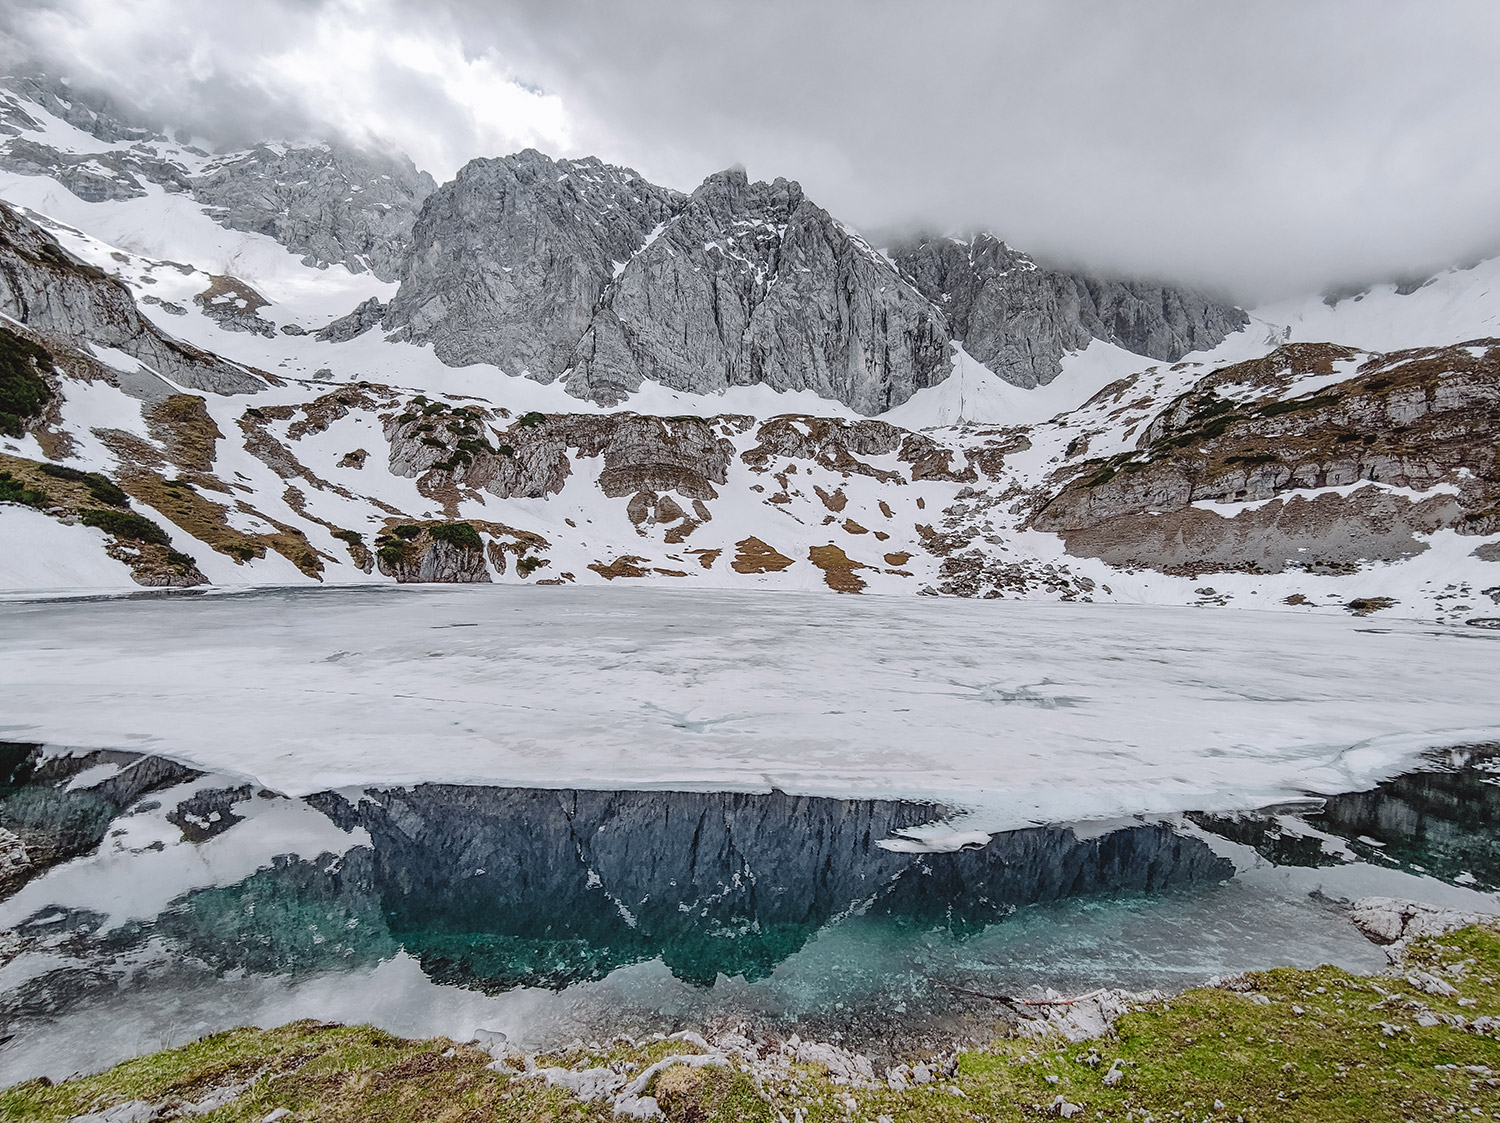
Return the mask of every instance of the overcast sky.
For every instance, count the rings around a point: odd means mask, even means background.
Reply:
[[[596,154],[686,190],[709,172],[738,162],[759,178],[798,178],[813,199],[863,230],[990,228],[1017,246],[1065,261],[1216,286],[1246,301],[1352,281],[1395,278],[1500,251],[1500,4],[1493,0],[1092,0],[910,0],[115,0],[0,0],[12,46],[147,107],[160,119],[229,145],[272,135],[341,135],[398,146],[442,180],[470,158],[535,146],[556,155]]]

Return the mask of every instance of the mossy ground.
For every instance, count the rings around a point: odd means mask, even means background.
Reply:
[[[672,1123],[793,1120],[832,1123],[888,1117],[896,1123],[1022,1120],[1057,1117],[1056,1099],[1082,1106],[1073,1119],[1310,1121],[1340,1123],[1500,1117],[1500,1041],[1446,1024],[1419,1026],[1418,1014],[1453,1014],[1473,1018],[1500,1013],[1500,931],[1472,928],[1413,946],[1407,965],[1444,978],[1457,992],[1446,998],[1423,992],[1399,974],[1361,978],[1327,966],[1311,971],[1282,969],[1246,976],[1241,989],[1197,989],[1128,1013],[1106,1037],[1073,1045],[1060,1039],[998,1038],[990,1047],[959,1055],[953,1075],[900,1091],[836,1085],[820,1067],[796,1063],[785,1076],[766,1080],[736,1068],[668,1069],[652,1086]],[[488,1053],[441,1039],[409,1042],[367,1027],[329,1026],[303,1022],[268,1031],[240,1029],[120,1065],[104,1074],[48,1085],[34,1080],[0,1093],[0,1119],[48,1121],[130,1100],[193,1102],[224,1086],[244,1085],[237,1099],[199,1117],[208,1121],[257,1120],[284,1106],[296,1120],[470,1121],[499,1119],[543,1123],[613,1119],[609,1100],[581,1103],[561,1088],[487,1071]],[[577,1069],[611,1062],[639,1072],[668,1052],[695,1051],[677,1040],[537,1059]],[[1117,1060],[1124,1076],[1111,1086],[1104,1079]]]

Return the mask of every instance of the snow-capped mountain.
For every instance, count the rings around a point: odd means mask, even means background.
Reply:
[[[0,95],[0,428],[0,586],[23,589],[158,584],[399,581],[654,582],[1356,610],[1463,619],[1487,616],[1500,596],[1500,341],[1500,260],[1331,302],[1319,297],[1246,312],[1192,290],[1052,269],[986,235],[874,248],[784,180],[757,184],[733,169],[682,195],[595,160],[555,160],[535,152],[473,162],[441,187],[401,157],[327,145],[275,143],[218,155],[129,120],[108,101],[36,76],[6,79]]]

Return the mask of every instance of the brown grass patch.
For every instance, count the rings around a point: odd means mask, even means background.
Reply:
[[[826,584],[839,593],[857,593],[866,588],[867,583],[857,575],[857,570],[871,567],[847,557],[840,547],[831,543],[823,546],[817,546],[809,548],[809,560],[823,571]]]
[[[892,552],[884,555],[884,559],[886,563],[892,566],[899,567],[905,566],[910,560],[913,555],[908,552]]]
[[[165,446],[169,460],[182,471],[208,474],[213,471],[216,453],[216,442],[224,436],[208,412],[204,397],[190,394],[175,394],[142,410],[150,436]]]
[[[846,519],[843,525],[844,532],[854,535],[870,533],[868,529],[855,521],[852,519]]]
[[[253,534],[237,530],[228,523],[229,507],[204,496],[189,482],[169,481],[160,474],[142,469],[135,463],[131,471],[120,479],[120,486],[135,499],[153,508],[187,534],[240,563],[265,556],[268,549],[275,550],[309,577],[320,578],[324,560],[334,560],[313,547],[300,530],[271,518],[242,501],[235,503],[236,509],[263,520],[275,528],[274,532]],[[123,450],[107,439],[111,449],[124,458]]]
[[[848,501],[843,489],[839,488],[831,493],[825,491],[822,487],[815,485],[814,490],[827,509],[835,513],[842,512],[846,506]]]
[[[706,570],[710,570],[717,559],[722,553],[722,549],[714,548],[712,549],[700,549],[687,551],[688,555],[696,556],[701,567]]]
[[[194,296],[193,301],[206,309],[211,308],[227,311],[237,311],[245,315],[255,315],[262,308],[269,306],[270,302],[244,282],[230,275],[211,275],[209,287]]]
[[[640,578],[649,576],[649,571],[641,566],[648,559],[638,556],[626,555],[617,558],[607,565],[599,562],[590,563],[587,568],[610,580],[618,578]]]
[[[743,574],[756,574],[782,571],[795,563],[793,560],[778,552],[772,547],[758,538],[751,536],[737,543],[737,554],[730,566],[736,571]]]

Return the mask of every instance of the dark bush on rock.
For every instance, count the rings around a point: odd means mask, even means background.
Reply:
[[[53,478],[83,484],[96,501],[115,507],[128,508],[128,498],[125,492],[115,483],[100,473],[94,472],[86,472],[68,466],[44,462],[37,467],[40,472]]]
[[[165,546],[170,544],[170,537],[162,527],[151,519],[131,512],[95,509],[86,509],[79,513],[80,520],[86,525],[96,527],[118,538],[125,538]]]
[[[52,355],[40,346],[7,329],[0,328],[0,435],[22,436],[27,421],[40,415],[53,395],[41,373],[53,367]]]
[[[479,550],[483,549],[483,542],[475,528],[467,522],[434,525],[428,528],[428,533],[434,541],[445,542],[462,549]]]

